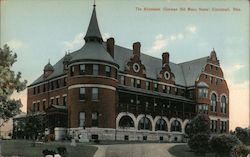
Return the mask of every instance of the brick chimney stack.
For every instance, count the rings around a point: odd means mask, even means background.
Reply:
[[[166,65],[164,64],[169,64],[169,53],[168,52],[164,52],[163,54],[162,52],[162,66]]]
[[[140,42],[136,42],[134,43],[133,44],[133,54],[134,56],[137,55],[140,59],[140,50],[141,46]]]
[[[115,42],[114,38],[109,38],[108,40],[107,38],[107,42],[106,45],[107,43],[106,49],[107,47],[107,51],[112,57],[113,59],[114,57],[114,48]]]

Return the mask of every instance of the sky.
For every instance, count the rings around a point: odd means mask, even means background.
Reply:
[[[230,129],[234,129],[236,126],[249,127],[249,39],[249,2],[245,0],[238,1],[234,0],[222,0],[216,1],[202,0],[204,1],[180,0],[175,1],[167,0],[96,0],[96,9],[99,26],[104,40],[110,37],[114,37],[116,44],[124,47],[131,48],[133,43],[137,41],[141,41],[141,52],[147,54],[160,58],[162,53],[168,51],[170,54],[170,61],[176,63],[188,61],[209,55],[213,48],[216,52],[229,87],[230,95]],[[66,51],[72,52],[82,47],[85,44],[83,38],[87,30],[93,7],[93,0],[0,0],[0,11],[1,15],[0,24],[0,47],[7,43],[10,47],[18,56],[18,61],[13,65],[13,70],[22,72],[22,78],[28,80],[28,85],[30,84],[43,73],[43,69],[50,59],[50,64],[55,64],[58,60],[64,56]],[[27,95],[27,90],[22,92],[13,94],[13,98],[21,98],[23,105],[22,110],[26,113]]]

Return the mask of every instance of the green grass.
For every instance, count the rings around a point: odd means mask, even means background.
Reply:
[[[97,147],[92,146],[87,144],[80,143],[75,146],[75,147],[70,145],[70,143],[58,142],[52,142],[40,144],[36,144],[36,145],[34,148],[32,145],[33,142],[32,141],[20,140],[11,140],[1,141],[0,139],[1,148],[3,157],[4,156],[11,156],[16,155],[14,156],[33,157],[43,157],[42,151],[45,149],[52,150],[56,150],[57,147],[62,146],[66,147],[67,151],[67,157],[93,157],[94,153],[97,151]]]
[[[177,157],[200,157],[196,155],[190,150],[190,149],[187,144],[179,144],[181,145],[176,145],[172,147],[168,150],[169,152]],[[205,157],[214,157],[216,156],[212,153],[207,153]]]

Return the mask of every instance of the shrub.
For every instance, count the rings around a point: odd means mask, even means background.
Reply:
[[[241,143],[240,142],[236,136],[231,135],[227,135],[223,134],[224,135],[219,135],[212,137],[212,139],[210,141],[210,146],[213,152],[214,152],[221,157],[229,157],[231,152],[232,148],[237,145]]]
[[[189,147],[193,150],[196,155],[203,156],[207,153],[209,152],[209,135],[207,134],[199,134],[195,135],[190,139],[188,143]]]
[[[234,146],[232,150],[232,153],[234,157],[246,157],[249,153],[250,155],[250,147],[249,149],[246,145],[242,144],[241,144]]]

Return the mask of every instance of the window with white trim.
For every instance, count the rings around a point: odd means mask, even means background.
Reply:
[[[207,98],[208,96],[208,89],[206,88],[199,88],[198,90],[198,94],[199,98]]]
[[[223,95],[221,98],[221,107],[220,105],[221,109],[221,113],[226,113],[226,97]]]
[[[211,96],[210,105],[210,111],[212,112],[216,112],[216,104],[217,104],[216,100],[217,98],[215,93],[214,92]]]

